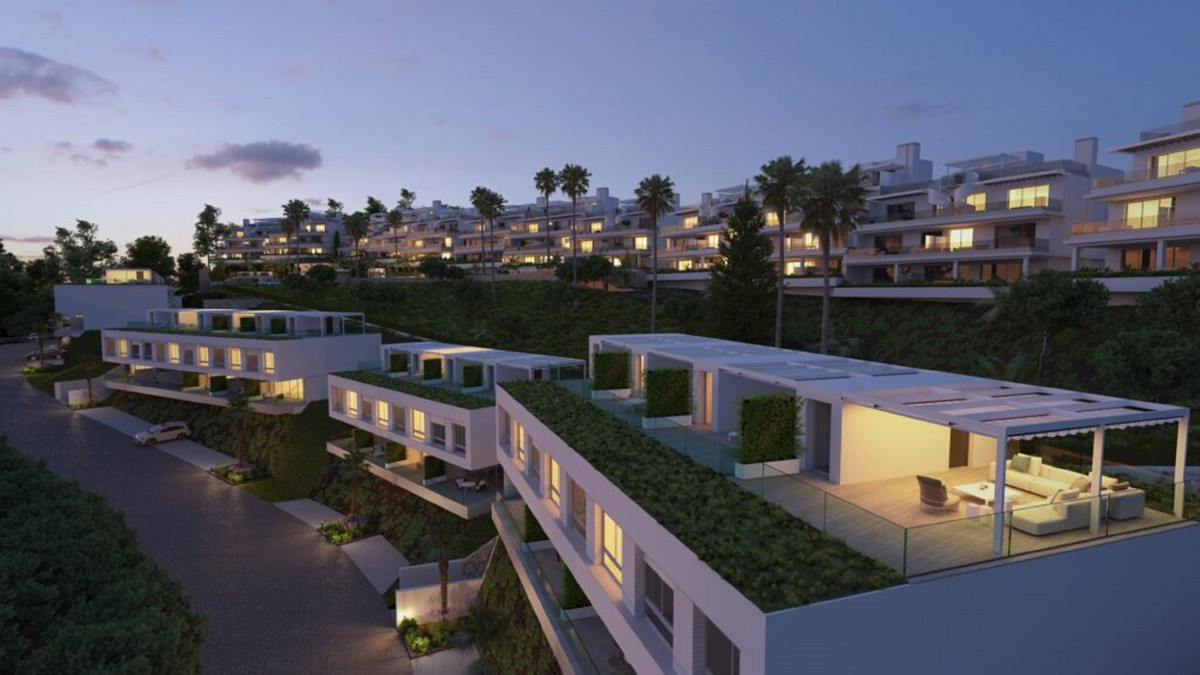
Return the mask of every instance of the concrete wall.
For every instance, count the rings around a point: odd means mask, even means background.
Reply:
[[[94,284],[56,284],[54,288],[55,310],[69,320],[78,314],[83,317],[82,326],[83,330],[123,327],[132,322],[146,322],[146,309],[178,307],[179,301],[170,286],[147,284]]]
[[[88,402],[88,391],[87,380],[79,380],[54,382],[54,395],[57,400],[68,405],[80,405]],[[92,396],[95,401],[102,400],[110,393],[103,379],[97,373],[92,382]]]
[[[949,465],[950,428],[945,427],[845,402],[842,409],[841,451],[834,447],[832,462],[840,463],[840,484],[849,484],[946,470]]]
[[[438,580],[437,562],[402,568],[399,587],[395,593],[396,607],[396,624],[407,617],[416,618],[420,623],[440,616],[440,584]],[[483,581],[482,577],[465,579],[461,575],[462,560],[451,561],[447,597],[448,616],[452,618],[464,615],[476,599]]]
[[[918,672],[968,672],[974,675],[1109,672],[1115,668],[1140,673],[1188,673],[1200,671],[1200,643],[1195,638],[1194,609],[1200,602],[1200,585],[1194,581],[1195,560],[1200,559],[1200,527],[1191,526],[1099,545],[770,614],[767,618],[767,673],[809,672],[835,674]]]

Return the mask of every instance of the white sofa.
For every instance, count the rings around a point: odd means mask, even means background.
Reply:
[[[1078,529],[1089,525],[1091,505],[1097,500],[1090,499],[1090,475],[1043,464],[1041,457],[1030,457],[1030,471],[1024,472],[1012,469],[1012,459],[1006,462],[1005,485],[1048,498],[1044,501],[1019,504],[1013,513],[1012,522],[1014,529],[1037,536]],[[1114,492],[1111,488],[1120,479],[1101,475],[1101,506],[1110,519],[1121,520],[1140,517],[1145,513],[1145,491],[1132,487]],[[989,466],[990,475],[994,477],[996,467],[993,461]],[[1059,499],[1063,495],[1078,494],[1071,500]],[[1086,489],[1080,480],[1086,479]]]
[[[1012,470],[1012,459],[1006,462],[1005,484],[1023,491],[1033,493],[1045,497],[1053,497],[1057,492],[1069,490],[1078,479],[1089,477],[1084,474],[1061,468],[1043,464],[1040,457],[1031,458],[1030,472]],[[1107,476],[1101,476],[1101,490],[1108,490],[1118,479]],[[989,477],[994,476],[996,467],[993,461],[989,466]],[[1087,489],[1080,492],[1090,491],[1090,480]]]

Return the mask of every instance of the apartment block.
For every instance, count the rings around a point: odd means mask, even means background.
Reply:
[[[70,323],[71,331],[76,334],[89,330],[123,326],[130,322],[145,318],[145,307],[178,307],[180,302],[172,287],[152,270],[143,268],[109,268],[104,271],[103,277],[79,284],[67,283],[54,285],[54,310]]]
[[[1184,105],[1181,122],[1143,131],[1137,141],[1117,147],[1112,152],[1130,156],[1132,171],[1096,177],[1086,198],[1106,212],[1106,217],[1075,222],[1065,243],[1072,252],[1072,269],[1084,268],[1118,270],[1164,271],[1185,269],[1200,261],[1200,102]]]
[[[104,377],[108,388],[210,405],[227,406],[230,398],[244,393],[252,409],[269,414],[298,414],[310,403],[325,398],[327,373],[352,369],[377,361],[382,337],[367,328],[360,313],[267,310],[155,309],[146,311],[144,321],[101,331],[105,361],[122,365]]]
[[[215,259],[222,262],[232,270],[298,261],[302,267],[329,261],[334,255],[335,235],[342,239],[343,248],[352,246],[352,242],[346,241],[340,217],[329,221],[323,214],[314,212],[307,221],[300,226],[299,231],[290,236],[286,235],[283,230],[284,218],[278,217],[254,219],[244,219],[241,225],[233,225],[228,236],[221,241]]]

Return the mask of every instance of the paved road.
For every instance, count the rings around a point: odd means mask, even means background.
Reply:
[[[32,458],[45,458],[51,470],[104,497],[140,536],[143,551],[183,585],[195,608],[209,617],[209,637],[204,650],[204,671],[210,673],[411,673],[412,669],[397,641],[390,614],[373,588],[343,552],[328,544],[296,518],[240,489],[232,488],[168,454],[134,446],[127,436],[74,412],[26,384],[20,371],[25,345],[0,345],[0,433],[8,435],[10,443]]]

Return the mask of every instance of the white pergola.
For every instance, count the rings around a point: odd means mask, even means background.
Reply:
[[[534,371],[549,368],[584,367],[584,361],[572,358],[461,345],[434,341],[417,341],[419,342],[391,343],[382,346],[385,352],[399,351],[413,354],[447,356],[467,362],[485,365],[495,365],[520,369],[530,373]]]

